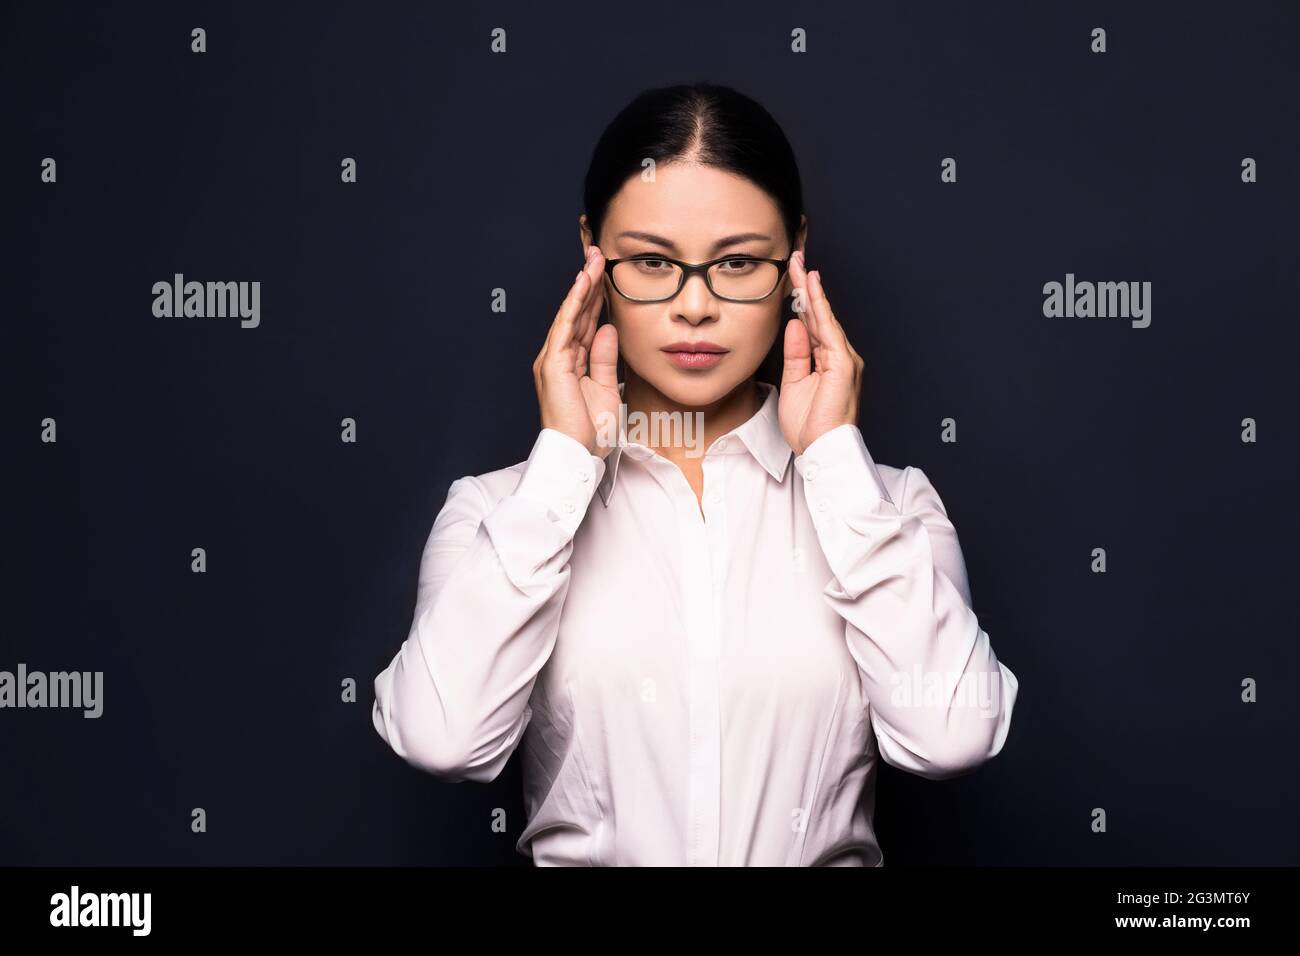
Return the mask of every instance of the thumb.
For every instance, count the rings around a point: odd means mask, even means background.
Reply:
[[[781,387],[795,384],[807,377],[810,373],[811,348],[808,331],[802,319],[797,317],[789,320],[785,326],[783,349],[784,357]]]
[[[590,378],[600,386],[617,390],[618,338],[616,328],[611,324],[606,324],[597,329],[591,344],[588,366]]]

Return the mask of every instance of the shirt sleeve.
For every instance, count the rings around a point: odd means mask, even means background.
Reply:
[[[921,468],[907,467],[899,502],[893,502],[857,426],[846,423],[820,436],[795,460],[820,545],[834,576],[823,591],[831,607],[844,619],[847,645],[862,674],[880,753],[887,764],[937,780],[969,771],[1000,752],[1008,735],[1018,682],[1012,671],[999,661],[973,609],[966,568],[956,533],[937,491]]]
[[[413,622],[408,635],[390,664],[375,678],[374,728],[397,754],[413,765],[445,780],[489,782],[498,775],[517,746],[532,713],[528,703],[535,680],[553,650],[569,580],[573,540],[604,471],[605,462],[571,437],[551,429],[540,431],[515,490],[493,506],[480,479],[470,476],[453,481],[423,550]]]

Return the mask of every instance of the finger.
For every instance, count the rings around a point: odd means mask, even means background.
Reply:
[[[813,349],[819,347],[820,341],[817,331],[818,318],[812,307],[812,291],[809,284],[809,275],[803,253],[799,251],[792,255],[790,272],[795,298],[796,314],[802,319]]]
[[[543,350],[543,357],[553,356],[572,342],[575,323],[585,302],[590,283],[585,270],[578,272],[574,282],[559,309],[547,336]]]
[[[802,252],[795,252],[791,257],[789,271],[794,299],[794,310],[796,314],[800,314],[808,308],[808,297],[809,293],[807,287],[808,276]]]
[[[594,330],[593,321],[595,317],[596,307],[602,300],[603,287],[601,282],[603,265],[603,259],[599,254],[596,246],[588,246],[588,254],[581,271],[585,285],[585,292],[573,325],[572,341],[587,344],[591,334]]]
[[[616,328],[611,324],[606,324],[598,329],[594,335],[590,351],[589,366],[589,375],[593,381],[605,388],[617,389],[618,338]]]
[[[810,328],[820,345],[826,345],[831,332],[828,316],[830,311],[829,303],[825,296],[824,289],[821,284],[819,270],[813,270],[807,274],[807,310],[811,315]]]
[[[800,382],[810,374],[811,347],[806,326],[798,316],[788,321],[784,330],[782,388]]]
[[[865,364],[848,339],[847,333],[834,314],[822,284],[819,271],[814,271],[810,280],[813,290],[816,311],[819,315],[822,323],[824,348],[816,355],[818,369],[823,370],[841,370],[850,375],[855,382],[859,380]]]
[[[591,246],[592,253],[584,268],[590,280],[590,290],[577,323],[576,335],[579,341],[589,348],[597,326],[604,301],[604,281],[605,259],[596,246]]]
[[[821,279],[819,270],[814,270],[810,275],[813,300],[815,304],[821,307],[818,311],[820,316],[826,323],[826,333],[832,338],[836,338],[831,333],[835,331],[847,347],[847,338],[842,327],[835,316],[825,292]]]
[[[796,251],[790,256],[789,274],[794,288],[803,288],[806,286],[807,276],[806,262],[802,251]]]
[[[808,276],[813,310],[817,317],[817,327],[818,337],[826,350],[826,358],[831,360],[840,359],[848,359],[850,351],[846,333],[835,318],[821,282],[819,271],[815,270]]]

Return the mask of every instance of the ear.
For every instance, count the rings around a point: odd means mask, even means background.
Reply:
[[[580,252],[585,258],[586,249],[594,243],[590,228],[588,227],[585,213],[579,215],[580,233]]]
[[[808,222],[806,214],[801,214],[800,224],[796,233],[795,243],[791,253],[804,251],[806,246],[808,227]],[[783,298],[793,294],[793,283],[788,268],[783,280]]]

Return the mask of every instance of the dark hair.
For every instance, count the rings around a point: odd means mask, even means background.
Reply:
[[[685,158],[746,177],[770,195],[778,206],[792,251],[796,241],[803,211],[801,179],[793,150],[778,122],[758,102],[728,87],[703,82],[654,88],[642,92],[617,114],[597,141],[584,182],[584,209],[594,242],[598,242],[609,203],[631,176],[640,174],[647,157],[658,165]],[[780,385],[784,323],[780,323],[773,346],[755,374],[758,379]],[[619,358],[619,379],[623,378],[623,361]]]

